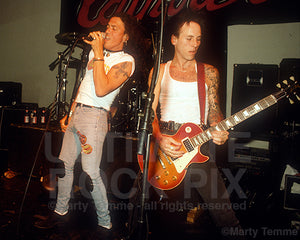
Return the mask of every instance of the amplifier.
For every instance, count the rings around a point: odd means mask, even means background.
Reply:
[[[22,91],[22,85],[21,83],[11,82],[0,82],[0,106],[13,106],[21,103]]]

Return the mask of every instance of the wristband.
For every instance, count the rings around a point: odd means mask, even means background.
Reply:
[[[104,61],[104,59],[102,58],[95,58],[94,57],[93,62],[98,61]]]

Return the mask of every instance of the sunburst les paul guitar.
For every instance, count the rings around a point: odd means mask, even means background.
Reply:
[[[203,163],[209,160],[209,157],[201,153],[200,149],[202,145],[212,139],[212,135],[211,132],[217,130],[228,130],[240,123],[260,112],[273,105],[283,98],[288,97],[293,104],[293,100],[289,97],[294,96],[300,101],[300,97],[296,94],[299,87],[298,83],[292,76],[289,81],[285,80],[281,84],[277,84],[277,86],[280,90],[268,96],[218,123],[217,125],[204,130],[196,124],[190,123],[183,124],[174,135],[167,135],[177,141],[182,143],[180,150],[184,151],[185,153],[181,158],[174,159],[164,153],[159,147],[154,137],[151,141],[150,146],[148,176],[147,178],[151,185],[159,189],[166,190],[173,189],[181,183],[185,176],[189,165],[193,163]],[[139,155],[138,160],[140,168],[143,172],[143,158]]]

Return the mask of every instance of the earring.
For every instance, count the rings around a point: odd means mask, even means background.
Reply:
[[[127,41],[128,40],[124,41],[124,45],[127,46]]]

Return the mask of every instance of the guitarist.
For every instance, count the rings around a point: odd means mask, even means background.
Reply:
[[[205,114],[201,117],[197,84],[197,63],[195,59],[198,49],[201,43],[202,33],[202,27],[198,16],[189,11],[183,11],[174,17],[171,25],[171,43],[174,48],[174,55],[172,60],[160,65],[160,72],[154,92],[155,96],[153,104],[153,109],[155,114],[155,118],[153,122],[153,135],[156,139],[162,151],[173,158],[177,158],[182,156],[184,152],[180,150],[181,143],[163,134],[174,135],[183,123],[191,122],[199,125],[208,123],[211,127],[223,119],[218,98],[219,74],[216,68],[208,64],[204,64],[205,96],[205,109],[201,112]],[[197,181],[202,178],[206,180],[206,185],[196,188],[205,203],[226,203],[230,205],[229,197],[224,183],[217,169],[216,163],[212,161],[208,161],[204,163],[192,164],[189,168],[188,173],[193,175],[189,184],[193,185],[193,177]],[[213,208],[209,210],[212,219],[217,227],[235,227],[239,226],[239,222],[232,209],[225,208],[217,210]],[[212,135],[213,142],[218,145],[224,144],[228,138],[228,131],[214,131]],[[217,179],[212,182],[212,171],[217,173]],[[157,107],[160,106],[160,120],[158,117]],[[152,79],[152,71],[149,78]],[[218,192],[215,194],[216,188]]]

